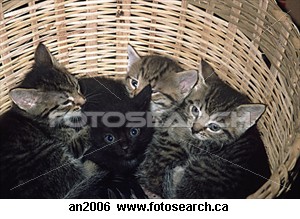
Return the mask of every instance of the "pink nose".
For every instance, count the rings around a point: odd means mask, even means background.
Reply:
[[[78,96],[75,100],[75,104],[80,106],[84,105],[86,101],[85,97],[84,97],[80,95],[81,96]]]
[[[199,133],[203,128],[203,126],[202,125],[198,123],[194,123],[191,129],[192,130],[192,134]]]

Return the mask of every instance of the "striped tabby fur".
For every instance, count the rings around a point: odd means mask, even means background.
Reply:
[[[82,163],[73,156],[72,151],[72,142],[76,141],[83,136],[88,136],[88,130],[85,128],[77,131],[71,127],[68,127],[65,122],[70,121],[75,116],[80,115],[81,106],[85,103],[85,99],[80,92],[77,80],[63,67],[52,57],[48,50],[43,44],[39,44],[35,52],[35,63],[32,70],[27,74],[24,80],[19,87],[10,91],[10,97],[14,103],[13,108],[0,117],[0,197],[3,198],[62,198],[77,183],[86,178]]]
[[[169,198],[245,198],[254,192],[267,181],[270,175],[268,160],[264,146],[256,126],[257,121],[265,110],[265,106],[261,104],[252,104],[246,96],[233,89],[219,79],[210,65],[203,61],[200,70],[202,74],[204,83],[202,86],[196,86],[177,111],[186,123],[185,127],[175,128],[170,128],[169,132],[173,141],[177,142],[186,150],[189,155],[187,160],[183,165],[179,165],[166,173],[164,185],[164,197]]]
[[[163,196],[163,187],[165,174],[167,169],[173,170],[172,169],[179,165],[184,165],[184,162],[187,160],[188,156],[187,152],[182,148],[180,144],[172,140],[169,135],[168,130],[164,128],[157,128],[154,134],[153,138],[146,151],[145,159],[140,166],[137,173],[138,178],[140,183],[148,190],[160,196]]]
[[[190,85],[197,80],[197,74],[195,70],[185,70],[180,67],[176,61],[169,58],[157,55],[141,56],[129,45],[128,48],[128,70],[125,84],[130,96],[135,96],[146,86],[150,84],[152,88],[152,94],[150,107],[152,112],[156,115],[157,118],[161,118],[164,113],[172,110],[176,106],[177,102],[181,102],[190,91]]]
[[[244,198],[259,188],[268,178],[270,174],[266,152],[258,131],[255,124],[263,112],[265,107],[261,104],[251,104],[247,97],[234,90],[219,79],[212,68],[206,63],[201,63],[198,82],[189,95],[182,104],[177,105],[176,110],[168,114],[167,120],[176,115],[179,120],[172,120],[171,126],[157,128],[152,141],[148,147],[145,160],[139,168],[138,177],[145,188],[165,198]],[[230,120],[231,112],[237,113],[239,120],[235,126],[226,125]],[[245,120],[249,114],[250,112],[251,120]]]

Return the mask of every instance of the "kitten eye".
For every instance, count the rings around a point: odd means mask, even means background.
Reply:
[[[135,89],[138,87],[138,81],[136,80],[131,78],[130,81],[131,86]]]
[[[192,106],[191,111],[194,116],[198,116],[199,114],[199,110],[196,106]]]
[[[104,137],[104,139],[106,143],[110,143],[114,142],[115,138],[112,134],[106,134]]]
[[[67,100],[63,102],[62,105],[66,105],[72,101],[69,100]]]
[[[217,132],[221,130],[221,129],[220,125],[219,125],[215,123],[211,123],[209,124],[208,124],[207,128],[211,130],[213,132]]]
[[[130,135],[133,137],[135,137],[139,135],[140,131],[140,129],[138,128],[131,128],[130,131]]]
[[[75,102],[71,99],[68,99],[61,104],[63,105],[73,105],[74,103]]]

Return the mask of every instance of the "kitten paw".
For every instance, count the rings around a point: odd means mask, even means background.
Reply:
[[[98,170],[98,166],[93,162],[89,160],[86,160],[83,164],[84,168],[86,171],[89,177],[90,176],[94,175],[96,174]]]
[[[73,135],[70,142],[70,150],[72,154],[73,154],[75,158],[79,158],[80,157],[90,148],[89,139],[90,131],[89,133],[90,128],[87,126],[84,127]]]

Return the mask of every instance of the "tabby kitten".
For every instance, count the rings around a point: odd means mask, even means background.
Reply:
[[[177,111],[186,125],[178,127],[171,127],[169,130],[170,137],[187,151],[188,155],[187,161],[181,165],[173,166],[166,175],[164,184],[165,188],[164,193],[164,197],[169,198],[245,198],[254,192],[267,181],[270,175],[268,160],[263,142],[257,129],[256,123],[265,110],[265,105],[251,103],[246,96],[238,92],[226,84],[219,78],[210,65],[202,60],[200,72],[203,74],[204,84],[201,86],[197,86],[185,100],[183,104],[179,107]]]
[[[87,102],[84,107],[84,111],[89,119],[89,123],[91,127],[90,134],[90,139],[91,147],[84,155],[82,159],[86,167],[93,176],[74,188],[67,196],[67,198],[130,198],[135,197],[142,198],[146,197],[143,191],[135,179],[134,173],[137,167],[144,158],[144,154],[147,144],[151,141],[153,129],[147,126],[146,120],[151,96],[151,89],[150,85],[146,86],[139,94],[132,98],[130,98],[124,85],[123,82],[101,77],[94,78],[85,78],[80,80],[80,84],[83,91],[87,97]]]
[[[0,117],[0,198],[62,198],[70,190],[72,186],[84,179],[86,175],[80,160],[75,159],[70,149],[73,142],[82,136],[87,136],[87,129],[83,128],[77,132],[71,127],[66,126],[64,123],[74,116],[80,114],[82,105],[85,103],[85,99],[81,93],[77,80],[62,66],[58,63],[43,44],[39,44],[35,52],[34,59],[35,62],[32,69],[26,76],[24,80],[19,87],[11,90],[9,94],[13,104],[13,108]]]
[[[179,102],[183,101],[184,97],[190,92],[191,86],[197,79],[197,74],[195,70],[183,70],[177,63],[177,62],[169,58],[157,55],[152,55],[141,57],[139,55],[129,44],[128,47],[128,70],[126,78],[126,86],[130,96],[134,96],[140,92],[146,85],[150,84],[153,90],[151,100],[151,112],[155,114],[158,118],[162,118],[163,114],[171,111],[177,104]],[[173,89],[178,86],[178,89]]]
[[[170,108],[169,110],[164,110],[164,114],[160,116],[160,125],[155,127],[155,131],[153,137],[146,150],[145,157],[144,161],[140,165],[136,174],[140,182],[144,187],[147,191],[154,193],[159,196],[163,196],[163,191],[162,186],[164,179],[166,168],[167,168],[183,164],[188,156],[185,150],[181,147],[180,142],[174,141],[170,138],[169,133],[169,129],[170,121],[177,121],[178,118]],[[189,71],[195,73],[195,77],[182,77],[178,80],[174,81],[173,85],[173,89],[177,91],[180,95],[173,100],[173,104],[172,109],[178,107],[193,88],[196,85],[198,77],[197,76],[197,71],[193,71]],[[175,78],[178,74],[173,75]]]

